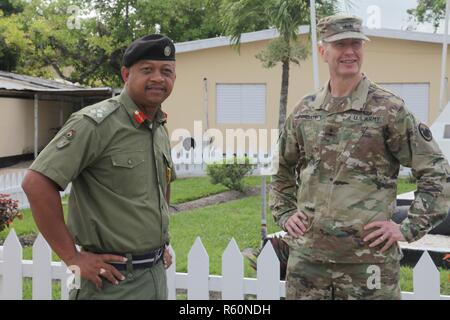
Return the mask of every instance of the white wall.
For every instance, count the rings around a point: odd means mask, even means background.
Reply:
[[[8,98],[0,97],[0,157],[14,156],[33,152],[34,148],[34,100],[30,99]],[[39,101],[39,148],[41,149],[50,141],[53,136],[51,128],[60,127],[60,110],[63,109],[63,120],[66,121],[71,112],[72,107],[70,103],[55,101]]]

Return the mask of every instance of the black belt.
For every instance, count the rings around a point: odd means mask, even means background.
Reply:
[[[108,263],[120,271],[127,271],[127,266],[130,262],[133,269],[138,269],[151,268],[159,262],[163,256],[164,251],[164,247],[162,247],[157,249],[141,255],[124,255],[129,259],[125,262],[121,263],[120,262]]]

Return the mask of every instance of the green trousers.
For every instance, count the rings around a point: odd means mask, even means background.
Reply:
[[[295,300],[370,300],[374,299],[389,300],[397,300],[401,298],[401,293],[399,283],[400,266],[398,261],[394,261],[387,263],[370,264],[352,263],[332,263],[312,262],[296,255],[291,250],[288,262],[286,281],[286,299]]]
[[[166,300],[168,295],[166,273],[162,260],[151,268],[130,270],[131,272],[124,271],[123,274],[126,278],[117,285],[112,284],[107,280],[103,278],[102,289],[99,291],[92,282],[82,278],[80,288],[71,290],[70,295],[70,300]]]

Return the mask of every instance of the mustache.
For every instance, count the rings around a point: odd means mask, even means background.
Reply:
[[[167,90],[165,86],[159,85],[146,85],[145,88],[145,90],[150,90],[154,89],[166,91]]]

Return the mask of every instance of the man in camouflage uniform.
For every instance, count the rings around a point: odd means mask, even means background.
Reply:
[[[338,15],[324,18],[318,24],[321,40],[319,51],[322,58],[329,66],[330,79],[325,87],[301,100],[287,119],[279,141],[279,168],[271,182],[271,207],[275,220],[288,234],[285,238],[290,250],[287,272],[286,295],[288,299],[400,299],[399,262],[402,256],[397,241],[416,241],[444,219],[449,208],[448,183],[450,179],[450,168],[427,126],[419,122],[406,108],[402,99],[372,82],[361,72],[365,41],[369,40],[361,31],[362,20],[356,17]],[[409,209],[407,219],[399,226],[391,220],[396,208],[397,179],[400,165],[410,167],[417,180],[416,198]]]
[[[175,79],[175,47],[170,39],[161,35],[149,35],[133,42],[125,51],[121,73],[126,86],[120,95],[85,108],[73,114],[57,135],[41,153],[31,166],[23,183],[23,188],[27,194],[37,226],[52,248],[68,266],[77,266],[81,272],[81,289],[71,291],[71,299],[167,299],[167,290],[165,268],[169,266],[171,258],[165,247],[169,240],[168,221],[169,184],[175,178],[170,152],[170,141],[165,124],[167,120],[166,114],[161,110],[161,104],[171,93]],[[65,224],[58,190],[64,189],[72,181],[67,228]],[[81,246],[81,252],[76,250],[75,244]]]

